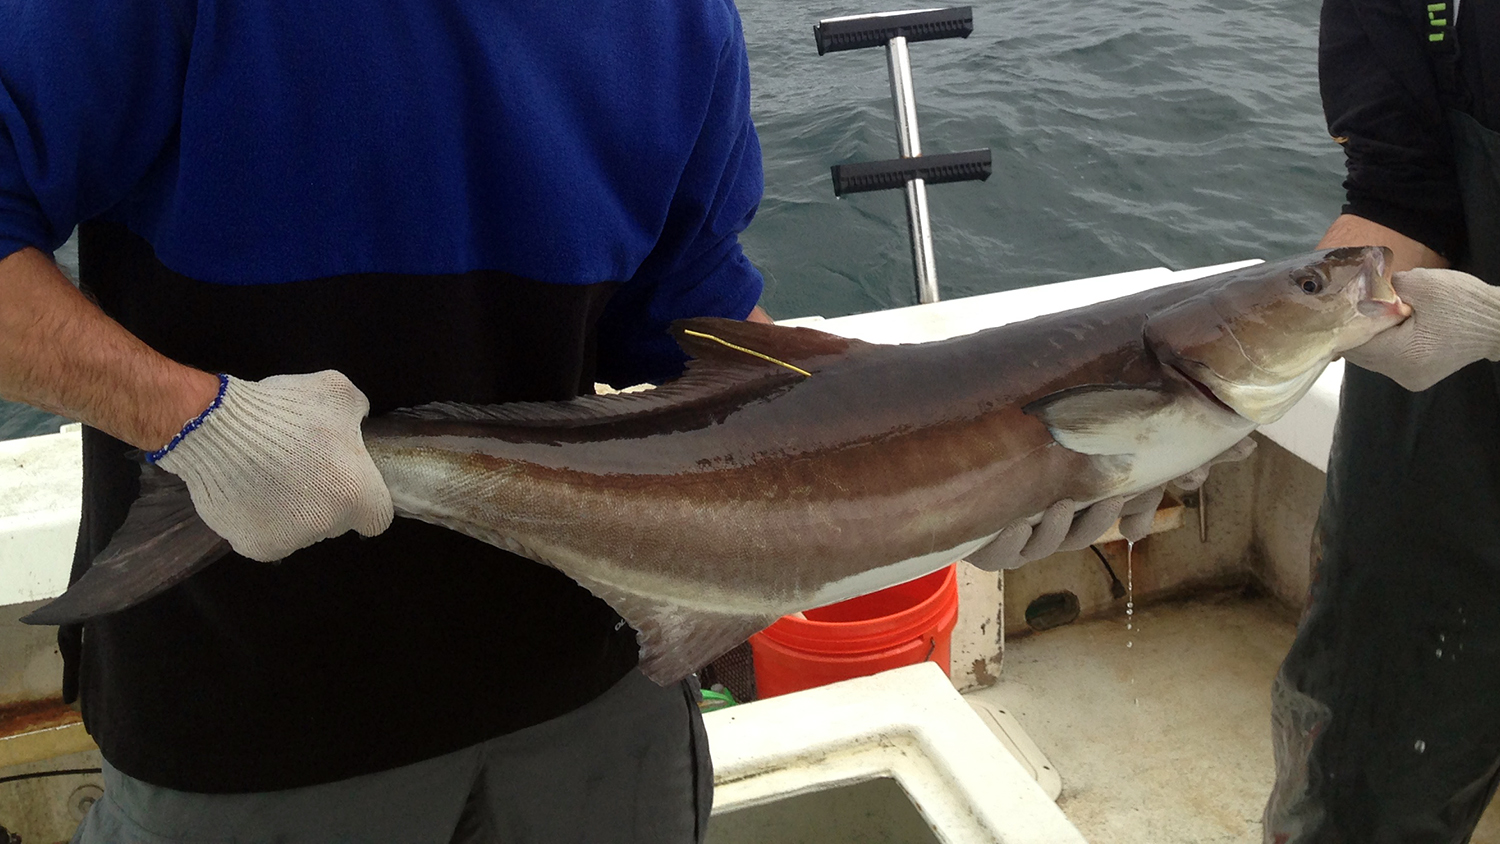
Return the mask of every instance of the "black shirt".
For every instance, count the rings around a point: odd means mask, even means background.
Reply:
[[[274,565],[231,556],[136,608],[87,623],[78,665],[85,723],[105,755],[120,771],[159,785],[204,793],[274,790],[330,781],[416,762],[555,717],[595,698],[636,665],[635,633],[606,605],[556,571],[443,529],[399,518],[386,533],[369,540],[350,535],[315,544]],[[197,282],[162,267],[145,241],[115,224],[91,223],[80,231],[80,274],[87,290],[110,315],[154,348],[185,363],[246,378],[338,368],[367,392],[374,413],[440,399],[482,403],[569,398],[591,388],[598,359],[595,327],[615,285],[549,285],[490,271],[451,276],[359,275],[267,286],[226,286]],[[123,444],[95,430],[84,429],[85,504],[75,573],[107,543],[136,494],[136,469]],[[75,641],[63,630],[64,651],[73,656]]]

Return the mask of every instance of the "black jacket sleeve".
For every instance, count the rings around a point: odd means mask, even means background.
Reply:
[[[1450,257],[1462,246],[1462,215],[1445,109],[1453,104],[1453,92],[1441,80],[1428,38],[1430,26],[1425,3],[1412,0],[1325,0],[1322,10],[1319,52],[1320,88],[1330,132],[1344,147],[1347,167],[1345,211],[1392,228]],[[1464,20],[1459,23],[1463,28],[1476,21]],[[1487,4],[1470,0],[1464,6]]]

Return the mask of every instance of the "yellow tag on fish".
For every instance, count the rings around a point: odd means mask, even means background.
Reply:
[[[812,373],[786,362],[748,348],[731,343],[721,338],[708,334],[688,329],[683,331],[683,333],[694,337],[711,340],[731,349],[744,353],[765,361],[785,368],[810,378]]]

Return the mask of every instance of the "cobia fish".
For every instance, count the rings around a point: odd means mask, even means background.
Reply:
[[[364,439],[392,494],[398,514],[444,526],[560,570],[612,606],[638,633],[643,671],[664,684],[695,670],[781,616],[916,578],[983,549],[1007,525],[1067,498],[1079,506],[1156,487],[1207,462],[1296,403],[1331,360],[1410,314],[1390,284],[1386,249],[1342,249],[1256,266],[939,342],[880,346],[807,329],[710,319],[680,321],[673,332],[694,359],[682,378],[643,393],[483,407],[437,404],[366,420]],[[154,472],[125,526],[78,584],[25,620],[62,624],[123,608],[173,584],[222,555],[225,545],[197,519],[180,481]]]

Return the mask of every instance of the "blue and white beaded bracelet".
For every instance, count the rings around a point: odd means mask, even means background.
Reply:
[[[161,449],[146,455],[146,459],[150,464],[155,464],[169,453],[189,434],[200,427],[212,412],[221,406],[224,399],[229,381],[229,376],[224,373],[218,374],[219,384],[217,394],[212,403],[196,417],[185,424],[183,428]]]

